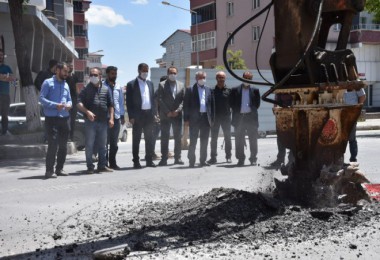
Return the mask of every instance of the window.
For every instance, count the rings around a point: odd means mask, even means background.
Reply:
[[[229,43],[229,45],[234,45],[234,37],[232,37]],[[228,32],[227,34],[227,38],[229,38],[232,33]]]
[[[336,31],[340,31],[342,26],[340,25],[342,24],[338,23],[333,25],[333,30]]]
[[[198,51],[202,51],[216,48],[216,32],[214,31],[210,31],[212,32],[208,32],[196,35],[192,37],[192,51],[195,52],[197,51],[197,44],[198,46]]]
[[[260,37],[260,26],[254,26],[252,31],[253,33],[253,41],[258,41]]]
[[[181,42],[180,45],[180,50],[181,52],[184,51],[184,42]]]
[[[192,25],[194,25],[198,23],[204,22],[217,19],[216,18],[216,3],[211,3],[213,4],[207,5],[197,9],[193,9],[193,10],[195,13],[192,12]]]
[[[232,2],[227,2],[227,16],[233,16],[234,12],[234,3]]]
[[[260,0],[252,0],[252,6],[253,8],[251,9],[255,9],[260,8]]]
[[[170,44],[172,45],[168,46],[168,51],[166,52],[170,53],[173,53],[174,51],[174,44]]]
[[[81,25],[74,25],[74,36],[87,36],[87,30],[84,30],[83,26]]]

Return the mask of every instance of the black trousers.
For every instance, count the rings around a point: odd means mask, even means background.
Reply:
[[[69,124],[69,117],[64,118],[56,117],[45,117],[45,126],[47,137],[48,144],[48,148],[46,158],[46,171],[54,171],[55,161],[57,156],[56,170],[62,170],[66,159],[67,151],[67,143],[70,129]]]
[[[226,116],[222,117],[216,117],[214,123],[214,124],[211,128],[211,143],[210,141],[211,149],[211,158],[216,158],[217,156],[217,143],[219,132],[220,127],[222,128],[225,142],[225,147],[226,159],[230,159],[231,157],[232,144],[231,141],[231,120],[230,116]]]
[[[250,160],[256,161],[257,159],[258,145],[257,141],[258,137],[258,122],[254,118],[252,112],[247,114],[241,114],[239,122],[235,128],[235,133],[236,159],[244,161],[246,157],[244,153],[245,137],[246,133],[248,135],[250,152]]]
[[[70,112],[70,130],[69,137],[73,142],[74,140],[75,123],[76,120],[77,112],[77,110],[76,105],[73,104],[72,109],[71,107],[69,114]]]
[[[154,118],[152,114],[151,110],[142,110],[140,114],[139,118],[135,118],[135,121],[133,125],[132,144],[133,163],[139,163],[140,159],[139,154],[139,149],[141,138],[142,133],[144,133],[145,145],[145,152],[146,150],[145,159],[147,163],[152,162],[153,150],[153,130]]]
[[[1,134],[6,134],[6,133],[8,129],[8,118],[10,103],[10,96],[8,95],[0,95],[0,107],[1,123],[2,129]]]
[[[193,165],[194,164],[196,160],[195,151],[197,143],[198,135],[200,138],[200,163],[204,163],[206,161],[207,157],[207,151],[208,141],[210,130],[210,125],[208,121],[208,118],[206,113],[202,113],[198,120],[196,121],[191,121],[189,124],[189,130],[190,142],[189,146],[188,155],[189,163]]]
[[[116,156],[118,149],[118,143],[120,128],[121,126],[120,119],[114,119],[114,125],[112,128],[108,128],[107,139],[107,156],[106,158],[109,163],[109,167],[113,167],[117,165],[116,160]]]
[[[182,121],[182,117],[177,116],[179,117],[166,119],[161,121],[161,146],[162,160],[165,160],[164,161],[168,159],[169,145],[170,130],[171,126],[173,128],[174,144],[174,156],[175,160],[177,160],[181,158],[181,141]]]

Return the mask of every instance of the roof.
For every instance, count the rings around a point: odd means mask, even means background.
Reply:
[[[190,35],[191,33],[191,31],[190,30],[182,29],[178,29],[173,33],[160,44],[161,46],[165,44],[165,42],[169,40],[172,36],[178,32],[181,32],[186,33]]]

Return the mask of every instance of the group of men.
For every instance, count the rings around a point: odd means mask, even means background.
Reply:
[[[258,109],[260,105],[260,95],[259,90],[248,84],[243,84],[232,89],[228,88],[225,83],[227,74],[220,70],[216,75],[217,85],[213,88],[206,85],[206,72],[198,71],[195,76],[196,83],[186,89],[183,83],[177,80],[178,69],[172,66],[167,69],[167,79],[160,82],[156,91],[154,91],[153,83],[147,79],[149,68],[147,64],[141,63],[138,68],[138,77],[127,84],[126,99],[129,120],[133,127],[132,151],[134,168],[138,169],[142,167],[140,163],[139,148],[142,132],[144,133],[145,143],[145,158],[147,167],[157,167],[153,161],[154,150],[152,144],[154,138],[153,133],[153,127],[155,122],[159,121],[161,126],[161,159],[158,166],[166,166],[168,162],[170,129],[173,128],[174,146],[174,164],[183,165],[184,163],[181,158],[181,144],[182,120],[185,127],[189,127],[190,142],[188,152],[189,167],[195,167],[196,157],[195,151],[199,137],[200,144],[199,167],[208,166],[217,162],[217,142],[220,126],[223,130],[225,142],[226,162],[231,163],[232,150],[231,137],[231,126],[235,126],[236,156],[239,166],[243,166],[245,159],[244,149],[245,143],[245,134],[249,136],[250,160],[251,165],[255,165],[257,160],[258,114]],[[211,158],[207,161],[207,150],[210,131],[211,133]],[[252,79],[252,73],[248,71],[242,75],[248,80]]]
[[[85,142],[87,173],[91,174],[95,172],[93,153],[99,155],[97,172],[108,172],[120,169],[116,161],[118,139],[120,128],[125,122],[124,99],[126,103],[129,121],[133,128],[132,143],[133,165],[135,169],[141,169],[139,150],[142,133],[145,140],[145,159],[147,167],[156,167],[154,161],[154,125],[159,122],[161,133],[161,160],[158,165],[163,166],[168,165],[170,128],[173,128],[174,144],[174,164],[183,165],[181,150],[182,126],[188,126],[190,141],[188,152],[189,167],[195,167],[196,157],[195,151],[199,137],[200,143],[199,166],[202,167],[217,163],[217,142],[221,127],[224,135],[225,157],[227,163],[232,163],[231,125],[235,130],[235,143],[237,166],[243,166],[246,158],[244,151],[246,144],[245,136],[248,135],[250,155],[249,161],[252,166],[257,164],[258,110],[260,103],[260,94],[258,89],[248,83],[243,83],[233,88],[226,87],[226,75],[222,70],[216,73],[216,86],[212,88],[206,84],[206,71],[198,71],[195,75],[195,83],[187,88],[177,79],[178,69],[172,66],[167,69],[166,80],[160,82],[155,92],[153,84],[148,78],[149,66],[144,63],[138,64],[138,76],[127,84],[126,94],[116,82],[117,76],[117,67],[109,66],[106,70],[107,78],[102,81],[102,71],[98,68],[91,68],[88,85],[77,95],[76,83],[72,73],[72,65],[51,60],[47,71],[38,75],[35,82],[40,94],[40,101],[44,108],[46,137],[48,144],[45,178],[68,175],[62,170],[66,159],[68,139],[73,137],[76,108],[85,115]],[[0,50],[1,82],[11,81],[12,70],[3,64],[4,54]],[[354,129],[350,139],[351,161],[356,161],[357,149]],[[362,90],[347,95],[358,95],[360,104],[364,102],[365,96]],[[207,161],[207,150],[210,132],[211,132],[211,158]],[[276,163],[284,161],[284,149],[279,146],[279,157]],[[247,71],[243,73],[243,79],[252,80],[253,74]],[[0,92],[2,106],[9,103]],[[2,125],[7,121],[3,115]],[[2,88],[1,91],[9,91],[9,88]],[[3,134],[7,128],[3,126]]]
[[[70,131],[70,112],[76,108],[84,114],[85,118],[85,141],[87,173],[94,173],[95,169],[93,158],[93,154],[97,153],[99,157],[97,172],[109,172],[113,169],[120,169],[116,163],[116,159],[118,135],[120,128],[120,124],[124,124],[124,100],[122,88],[116,84],[117,71],[116,67],[111,66],[106,69],[107,77],[103,82],[101,69],[95,68],[90,69],[90,80],[86,87],[77,95],[76,90],[74,96],[70,92],[70,88],[67,81],[69,70],[69,66],[65,63],[58,62],[54,67],[54,75],[50,78],[44,80],[41,86],[40,97],[40,101],[44,108],[45,120],[45,128],[48,144],[48,149],[46,159],[46,167],[45,178],[51,178],[68,175],[64,172],[63,167],[67,153],[67,143]]]

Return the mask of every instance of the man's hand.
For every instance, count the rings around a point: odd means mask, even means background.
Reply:
[[[112,119],[110,119],[109,122],[109,128],[113,128],[114,124],[114,120]]]
[[[172,113],[172,117],[177,117],[179,114],[179,112],[175,111],[173,112]]]
[[[184,126],[189,126],[189,121],[184,121]]]
[[[57,104],[57,106],[56,106],[58,110],[59,111],[63,110],[66,106],[65,104],[59,103],[61,104]]]
[[[68,111],[72,109],[72,105],[68,104],[66,104],[65,107],[66,110]]]
[[[121,125],[124,125],[125,124],[125,120],[124,117],[121,117],[120,119]]]
[[[88,119],[92,122],[94,121],[96,116],[91,111],[87,110],[86,114]]]
[[[129,121],[132,125],[136,122],[135,121],[134,119],[129,119]]]

